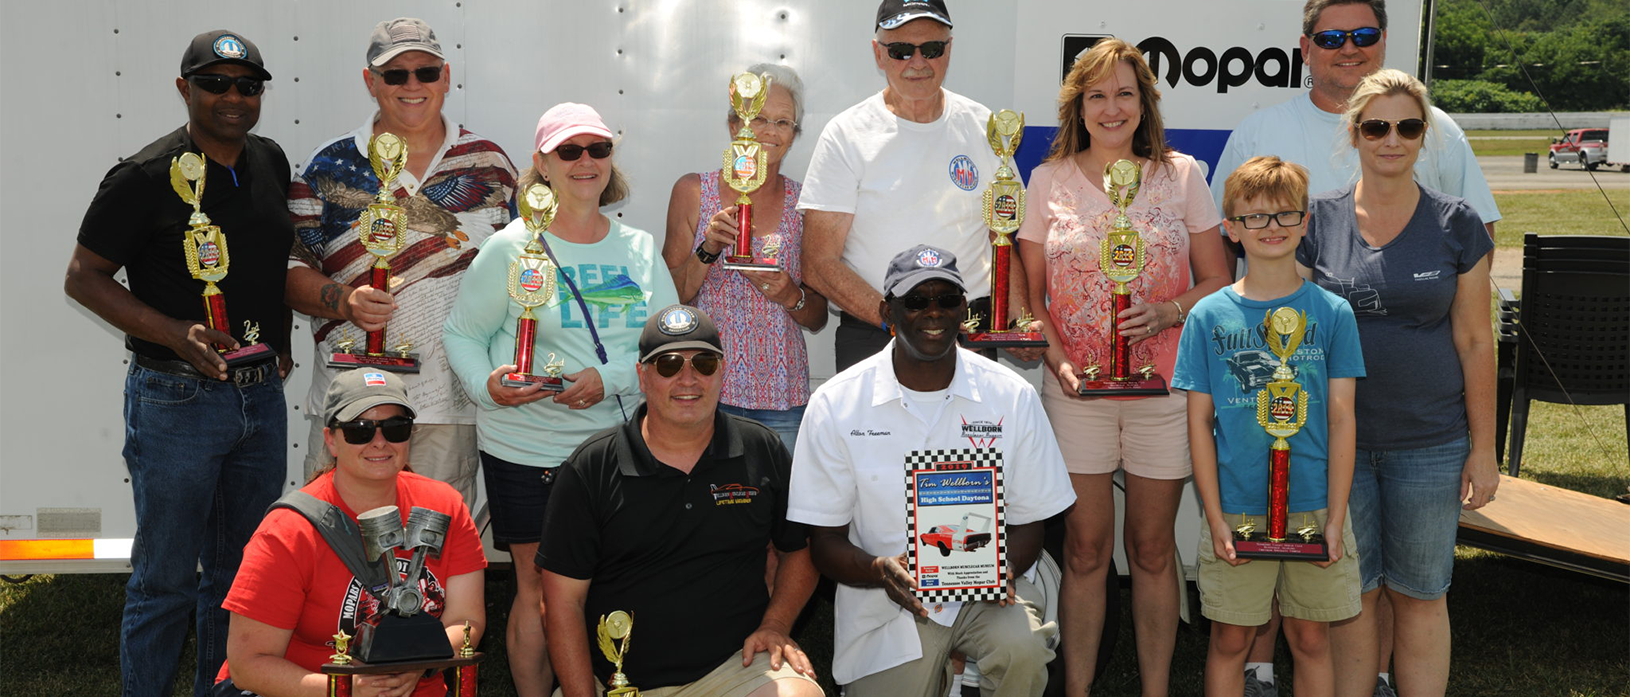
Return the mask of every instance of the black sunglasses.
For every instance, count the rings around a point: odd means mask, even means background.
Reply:
[[[957,310],[964,306],[966,299],[965,295],[961,293],[946,293],[934,296],[911,294],[904,295],[899,298],[902,307],[910,311],[921,311],[927,309],[931,301],[943,310]]]
[[[1358,130],[1366,140],[1379,140],[1386,137],[1395,125],[1400,137],[1407,140],[1414,140],[1421,137],[1426,128],[1426,122],[1419,118],[1411,118],[1395,121],[1389,121],[1381,119],[1366,119],[1358,124]]]
[[[224,94],[235,84],[239,93],[246,97],[252,97],[260,94],[264,91],[265,81],[258,78],[245,76],[237,77],[215,74],[194,74],[188,78],[201,89],[213,94]]]
[[[1270,219],[1282,227],[1292,227],[1301,223],[1305,215],[1305,211],[1293,210],[1269,214],[1265,213],[1251,214],[1232,217],[1228,220],[1239,222],[1245,229],[1262,229],[1268,226]]]
[[[380,420],[370,420],[360,419],[347,422],[331,424],[330,428],[338,430],[342,433],[346,442],[353,445],[365,445],[373,440],[376,429],[382,431],[387,442],[400,443],[408,441],[412,433],[414,420],[405,416],[398,416]]]
[[[421,84],[434,84],[441,80],[443,73],[443,66],[424,66],[413,70],[401,69],[375,70],[381,76],[385,84],[395,86],[406,84],[410,72]]]
[[[1377,27],[1364,27],[1348,31],[1340,30],[1328,30],[1314,33],[1309,35],[1312,42],[1318,47],[1332,50],[1341,48],[1350,36],[1354,45],[1358,47],[1367,47],[1375,44],[1381,39],[1382,31]]]
[[[711,352],[700,352],[688,358],[678,353],[667,353],[659,355],[651,362],[658,374],[664,378],[670,378],[678,374],[688,361],[696,372],[703,376],[710,376],[717,372],[721,360],[719,355]]]
[[[950,41],[931,41],[920,44],[913,44],[905,42],[897,42],[884,44],[889,56],[896,60],[909,60],[920,48],[923,58],[929,60],[936,59],[943,55]]]
[[[611,156],[613,149],[613,143],[609,141],[598,141],[586,147],[574,144],[564,144],[557,147],[554,151],[563,161],[574,161],[579,159],[585,151],[594,159],[604,159]]]

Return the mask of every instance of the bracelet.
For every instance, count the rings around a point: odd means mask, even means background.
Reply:
[[[695,251],[695,256],[704,264],[710,265],[720,258],[722,251],[712,253],[705,251],[705,242],[698,245]]]
[[[805,306],[807,296],[802,286],[799,286],[800,297],[797,303],[790,308],[784,308],[790,313],[794,313],[802,310]]]
[[[1179,301],[1175,297],[1169,301],[1176,306],[1178,314],[1175,324],[1183,324],[1186,320],[1183,308]]]

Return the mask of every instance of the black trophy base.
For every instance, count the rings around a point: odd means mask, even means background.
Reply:
[[[723,268],[728,270],[747,271],[769,272],[781,270],[778,264],[773,259],[759,259],[747,256],[729,256],[724,259]]]
[[[438,661],[453,658],[453,651],[448,641],[444,627],[439,619],[423,612],[408,616],[387,612],[376,623],[364,623],[359,627],[355,657],[365,663],[373,665],[425,661]]]
[[[1136,373],[1132,378],[1125,380],[1102,379],[1090,380],[1081,375],[1078,393],[1082,396],[1102,397],[1107,396],[1148,396],[1169,395],[1170,391],[1163,377],[1156,374],[1147,379]]]
[[[1046,347],[1048,343],[1041,332],[1035,332],[1006,331],[1004,332],[976,332],[959,335],[959,343],[964,347],[972,350],[1002,348]]]
[[[420,363],[416,354],[377,354],[341,353],[331,353],[326,363],[327,367],[339,369],[374,368],[390,372],[416,374],[420,372]]]
[[[563,378],[558,377],[535,375],[515,372],[504,374],[500,379],[501,386],[510,387],[527,387],[535,384],[540,386],[543,391],[563,392],[565,387]]]
[[[260,362],[275,357],[275,350],[267,344],[257,343],[221,353],[221,357],[226,363],[228,370]]]
[[[1270,559],[1288,561],[1308,561],[1321,562],[1330,560],[1327,542],[1322,535],[1314,535],[1309,538],[1294,534],[1285,540],[1276,542],[1269,539],[1266,533],[1253,533],[1245,538],[1235,532],[1233,541],[1237,557],[1249,559]]]

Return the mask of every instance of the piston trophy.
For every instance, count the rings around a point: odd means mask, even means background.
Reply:
[[[172,159],[170,170],[172,187],[184,202],[192,206],[193,212],[189,219],[190,228],[183,234],[183,248],[186,265],[192,277],[206,283],[202,296],[205,302],[207,327],[231,335],[224,295],[217,285],[228,275],[229,255],[224,234],[201,209],[205,185],[206,161],[202,155],[189,152]],[[213,347],[226,362],[229,369],[245,363],[262,359],[274,351],[268,345],[257,343],[258,332],[244,337],[248,345],[232,350],[220,343]]]
[[[1103,180],[1106,195],[1119,210],[1112,229],[1101,243],[1099,265],[1105,276],[1115,283],[1110,321],[1111,357],[1108,377],[1101,376],[1101,365],[1092,365],[1087,368],[1080,383],[1079,393],[1084,396],[1129,395],[1164,395],[1169,393],[1165,379],[1154,373],[1153,364],[1145,364],[1134,371],[1131,367],[1130,339],[1119,333],[1119,314],[1131,307],[1131,291],[1128,285],[1140,276],[1145,263],[1146,246],[1138,231],[1133,228],[1126,212],[1137,194],[1141,180],[1141,169],[1134,163],[1125,159],[1114,162],[1105,168]]]
[[[375,200],[370,203],[359,218],[356,228],[362,245],[376,259],[370,271],[370,286],[390,293],[390,258],[403,247],[402,235],[406,230],[406,210],[395,202],[394,182],[407,162],[407,145],[396,135],[387,132],[371,137],[369,141],[369,160],[381,186]],[[339,342],[343,351],[330,354],[327,365],[334,368],[352,368],[366,366],[394,372],[417,373],[420,369],[416,354],[411,353],[412,343],[404,340],[387,354],[385,328],[367,332],[365,354],[352,353],[350,340]]]
[[[1008,305],[1013,246],[1010,236],[1019,230],[1024,216],[1026,194],[1011,165],[1011,157],[1017,150],[1023,135],[1024,119],[1022,114],[1004,109],[992,115],[987,124],[988,141],[1001,163],[995,174],[995,179],[983,194],[983,211],[987,226],[995,233],[991,253],[990,321],[986,326],[970,309],[968,318],[961,324],[964,332],[961,343],[970,348],[1027,347],[1044,347],[1048,344],[1040,332],[1026,331],[1033,319],[1027,312],[1014,323],[1009,316]]]
[[[763,107],[768,95],[771,81],[768,77],[746,72],[733,76],[729,85],[730,102],[742,126],[736,137],[724,152],[721,179],[740,194],[736,200],[738,235],[731,253],[725,258],[724,269],[751,271],[773,271],[779,268],[774,258],[757,258],[753,250],[753,204],[748,194],[762,187],[767,175],[767,155],[751,128],[751,123]],[[765,244],[765,253],[772,256],[780,248],[775,239]]]
[[[1235,553],[1242,558],[1266,558],[1303,561],[1325,561],[1329,558],[1326,540],[1311,519],[1305,521],[1294,537],[1288,533],[1288,515],[1290,452],[1289,439],[1297,434],[1307,419],[1308,393],[1300,387],[1288,362],[1303,340],[1306,330],[1306,315],[1291,308],[1281,307],[1270,312],[1264,319],[1268,348],[1280,361],[1270,381],[1257,395],[1257,421],[1275,439],[1270,448],[1267,533],[1258,531],[1249,517],[1234,532]]]
[[[541,375],[532,375],[538,320],[531,310],[547,303],[553,298],[556,288],[556,269],[542,243],[541,236],[551,223],[556,213],[557,203],[553,191],[539,182],[528,187],[517,202],[518,210],[532,238],[510,266],[507,288],[510,295],[523,309],[516,328],[515,370],[500,377],[501,384],[508,387],[522,387],[538,383],[543,390],[564,391],[564,380],[560,375],[565,365],[552,354]]]
[[[631,686],[627,677],[622,671],[623,664],[629,649],[633,619],[629,613],[619,610],[602,616],[597,623],[597,635],[599,647],[606,660],[614,665],[614,672],[607,684],[610,689],[605,692],[607,697],[639,697],[640,693],[638,689]]]

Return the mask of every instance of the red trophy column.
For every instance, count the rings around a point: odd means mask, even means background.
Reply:
[[[1290,451],[1288,445],[1281,448],[1277,442],[1270,452],[1268,538],[1274,542],[1282,542],[1288,538],[1288,480]]]
[[[376,289],[388,291],[390,267],[387,261],[381,256],[371,270],[370,285]],[[367,332],[366,349],[368,354],[376,355],[384,353],[385,333],[382,329]]]

